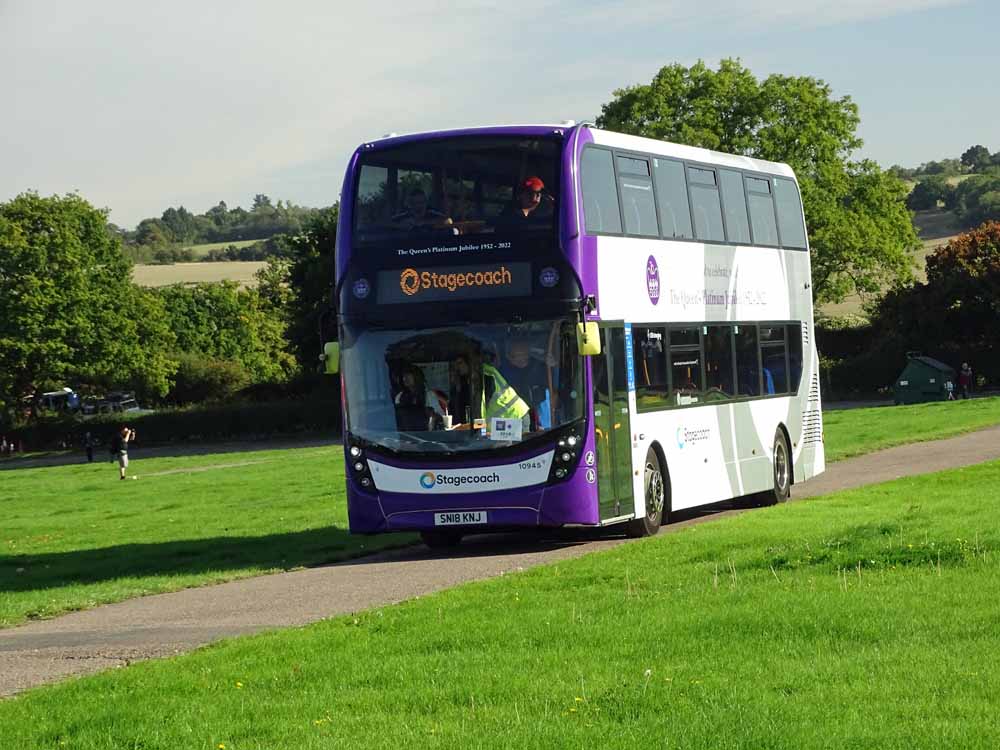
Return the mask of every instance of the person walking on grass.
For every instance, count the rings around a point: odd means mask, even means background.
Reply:
[[[968,363],[963,363],[958,377],[959,388],[962,399],[966,399],[970,398],[971,392],[974,384],[973,377],[973,372]]]
[[[113,455],[117,457],[119,466],[120,480],[126,480],[126,470],[128,466],[128,446],[135,438],[136,432],[124,424],[112,439],[111,450]]]

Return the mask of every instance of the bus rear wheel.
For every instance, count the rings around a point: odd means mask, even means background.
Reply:
[[[791,472],[791,459],[787,441],[783,431],[779,428],[775,434],[772,457],[773,489],[764,494],[770,503],[782,503],[788,500],[790,496]]]
[[[644,489],[645,515],[628,522],[626,528],[626,532],[629,537],[635,538],[651,536],[657,533],[663,521],[666,492],[662,467],[656,451],[651,447],[647,451],[644,472]]]
[[[453,531],[432,530],[434,531],[421,531],[420,535],[423,542],[426,546],[433,550],[444,549],[450,549],[456,547],[460,544],[463,535],[459,532]]]

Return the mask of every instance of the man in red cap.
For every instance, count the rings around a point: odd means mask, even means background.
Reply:
[[[530,176],[520,184],[517,195],[518,203],[518,207],[523,216],[527,219],[540,206],[545,185],[542,180],[536,176]]]
[[[498,218],[497,227],[510,228],[528,224],[538,226],[540,221],[545,222],[538,211],[543,199],[546,195],[543,181],[538,176],[529,176],[518,185],[514,202],[503,211]]]

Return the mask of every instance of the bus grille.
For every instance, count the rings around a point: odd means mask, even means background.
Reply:
[[[803,445],[817,443],[821,443],[823,439],[823,430],[822,415],[819,404],[820,398],[819,373],[814,373],[811,379],[808,395],[807,406],[803,413],[802,422],[801,441]]]

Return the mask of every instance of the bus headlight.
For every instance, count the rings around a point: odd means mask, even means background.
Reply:
[[[362,456],[363,452],[360,446],[354,445],[350,447],[349,452],[351,457],[356,459]]]
[[[361,461],[357,461],[353,466],[354,469],[359,472],[363,472],[365,469],[365,464]]]
[[[555,477],[560,479],[565,478],[568,472],[567,468],[561,467],[557,467],[554,472]]]

